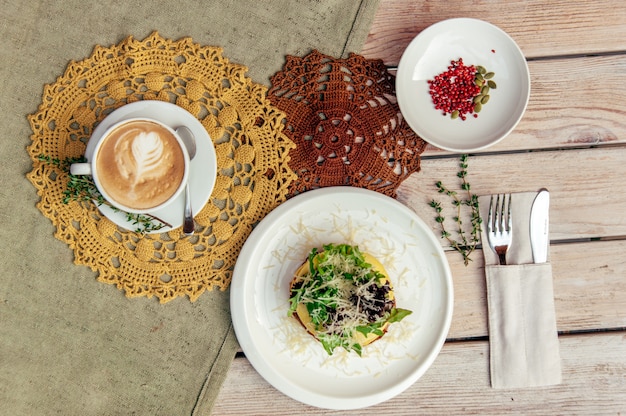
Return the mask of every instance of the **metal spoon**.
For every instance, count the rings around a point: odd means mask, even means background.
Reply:
[[[184,215],[183,226],[183,233],[186,235],[193,235],[194,233],[195,226],[192,209],[189,185],[189,179],[186,184],[185,195]],[[175,130],[182,140],[187,149],[190,161],[195,157],[196,151],[196,145],[195,138],[190,129],[185,126],[178,126]]]

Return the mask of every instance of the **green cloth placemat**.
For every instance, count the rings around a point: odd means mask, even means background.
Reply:
[[[201,45],[223,46],[226,57],[249,68],[248,75],[256,82],[269,85],[269,77],[282,68],[285,55],[303,55],[314,48],[339,58],[360,50],[366,38],[378,1],[270,1],[226,0],[199,2],[184,0],[101,2],[36,0],[29,2],[4,2],[0,8],[0,34],[4,44],[0,51],[0,156],[2,183],[0,190],[0,225],[2,229],[0,304],[0,413],[10,415],[173,415],[208,415],[238,346],[231,328],[228,291],[204,293],[195,303],[181,297],[162,306],[156,299],[127,299],[122,291],[96,281],[96,275],[86,267],[74,265],[72,250],[53,236],[54,228],[35,206],[39,197],[24,175],[32,169],[26,148],[30,143],[31,132],[27,119],[41,102],[43,87],[62,75],[68,62],[89,57],[95,45],[110,46],[131,35],[141,40],[157,29],[164,38],[177,39],[188,36]]]

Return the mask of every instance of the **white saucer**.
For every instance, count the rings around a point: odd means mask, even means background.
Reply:
[[[213,189],[217,173],[216,154],[212,140],[203,126],[194,116],[182,108],[170,103],[159,101],[147,100],[124,105],[107,116],[93,131],[92,138],[98,138],[112,125],[121,120],[137,117],[150,117],[161,121],[173,128],[183,125],[187,126],[195,136],[197,151],[195,156],[191,162],[189,177],[192,207],[195,213],[199,212],[208,201]],[[150,213],[150,214],[172,225],[150,233],[162,233],[181,226],[183,222],[184,196],[184,191],[179,197],[166,207]],[[126,219],[126,213],[115,211],[106,205],[102,205],[98,208],[105,216],[119,226],[129,230],[134,230],[135,226]],[[86,147],[85,156],[89,161],[92,157],[96,140],[90,139]]]

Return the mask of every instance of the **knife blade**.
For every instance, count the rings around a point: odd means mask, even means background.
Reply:
[[[543,263],[547,262],[549,243],[549,206],[550,198],[548,190],[542,188],[535,198],[532,205],[530,216],[530,239],[534,263]]]

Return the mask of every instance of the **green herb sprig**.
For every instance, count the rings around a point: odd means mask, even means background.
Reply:
[[[470,256],[477,246],[480,240],[481,227],[482,221],[479,211],[478,197],[470,191],[470,184],[467,180],[468,168],[468,154],[463,154],[460,158],[460,169],[456,176],[461,180],[460,187],[464,194],[463,196],[443,185],[441,181],[435,183],[439,193],[444,194],[452,199],[451,203],[455,207],[456,212],[452,219],[458,228],[455,230],[456,238],[446,227],[446,219],[443,215],[443,207],[442,203],[433,199],[429,205],[435,210],[436,214],[435,220],[439,224],[441,232],[441,238],[445,238],[453,249],[460,253],[463,258],[466,267],[471,260]],[[463,219],[465,214],[468,210],[471,227],[471,231],[468,231]]]
[[[122,212],[107,202],[97,189],[91,177],[82,175],[72,175],[70,172],[70,166],[74,163],[80,163],[88,161],[83,156],[77,157],[68,157],[63,160],[42,154],[38,156],[38,160],[56,168],[68,175],[68,179],[65,190],[63,192],[64,196],[62,200],[63,204],[68,204],[73,201],[89,203],[94,202],[97,206],[106,205],[117,212]],[[135,227],[134,231],[139,234],[144,234],[149,232],[156,231],[171,225],[156,217],[148,214],[125,213],[127,221]]]

